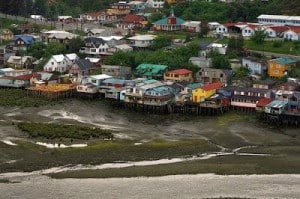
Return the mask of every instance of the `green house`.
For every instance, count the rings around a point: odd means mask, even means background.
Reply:
[[[155,79],[159,80],[163,79],[163,75],[166,70],[167,70],[168,66],[164,65],[154,64],[140,64],[136,69],[135,74],[136,76],[145,78],[150,79]]]

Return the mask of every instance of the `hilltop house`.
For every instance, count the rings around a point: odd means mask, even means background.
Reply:
[[[6,63],[7,63],[8,67],[10,67],[16,69],[29,68],[31,65],[32,67],[33,57],[29,56],[10,56]]]
[[[33,36],[29,35],[16,35],[14,39],[14,43],[13,50],[17,51],[20,50],[26,51],[27,49],[27,47],[36,42],[36,40]]]
[[[289,30],[285,31],[283,34],[283,38],[288,40],[295,41],[299,41],[300,39],[300,27],[291,27],[293,26],[289,27]]]
[[[267,25],[288,26],[300,26],[300,16],[296,16],[278,15],[269,15],[263,14],[257,17],[259,23]]]
[[[61,30],[49,30],[51,31],[46,31],[42,33],[42,41],[48,43],[52,42],[56,42],[64,44],[68,44],[70,40],[78,36],[72,33]]]
[[[130,41],[130,45],[134,48],[146,48],[150,47],[150,46],[154,40],[156,36],[154,35],[135,35],[137,36],[129,37],[128,40]]]
[[[76,75],[78,77],[86,76],[89,75],[89,74],[92,69],[92,63],[87,59],[76,59],[73,64],[72,63],[69,69],[69,73]]]
[[[118,17],[127,15],[129,14],[131,10],[130,9],[130,4],[129,4],[125,1],[118,1],[120,2],[113,3],[111,4],[109,9],[106,10],[106,13],[109,15],[114,15]]]
[[[101,54],[106,54],[108,51],[109,47],[106,41],[105,41],[101,38],[92,37],[88,37],[84,39],[84,43],[85,43],[84,47],[81,47],[80,52],[81,53],[88,55],[89,55],[96,57],[100,57]]]
[[[126,29],[133,29],[144,28],[148,23],[147,19],[143,16],[134,14],[129,14],[122,18],[122,20],[117,24],[117,28]]]
[[[289,71],[294,67],[296,67],[296,60],[294,60],[290,58],[275,58],[277,59],[272,59],[267,61],[268,65],[268,75],[271,77],[280,78],[285,75],[286,75],[288,71]]]
[[[49,72],[53,72],[55,71],[60,72],[62,73],[67,71],[68,62],[63,54],[59,54],[61,55],[53,55],[44,66],[44,71]]]
[[[182,25],[186,22],[182,19],[174,16],[174,13],[172,9],[170,16],[159,20],[152,23],[153,25],[153,30],[156,31],[178,31],[182,30]]]

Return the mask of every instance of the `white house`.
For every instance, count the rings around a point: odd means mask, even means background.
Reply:
[[[149,7],[154,8],[163,8],[165,1],[166,0],[147,0],[147,2],[149,6]]]
[[[68,62],[63,54],[59,54],[61,55],[53,55],[44,66],[44,71],[49,72],[55,72],[53,71],[62,72],[66,72],[67,68],[67,66]]]
[[[80,52],[81,53],[94,56],[96,57],[101,55],[105,55],[108,54],[109,46],[106,41],[100,38],[92,37],[88,37],[84,39],[85,46],[81,47]]]
[[[134,36],[127,39],[130,40],[130,43],[132,47],[142,48],[146,48],[149,47],[155,38],[157,36],[153,35],[136,35],[138,36]]]
[[[221,24],[220,25],[216,27],[216,33],[228,33],[228,29],[225,25]]]
[[[181,28],[188,32],[199,33],[201,30],[201,21],[185,21],[182,25],[183,28]]]
[[[67,63],[68,67],[69,66],[75,63],[75,61],[79,59],[79,58],[76,53],[72,53],[70,54],[66,54],[65,56]]]
[[[241,29],[242,31],[242,36],[245,37],[251,37],[254,33],[257,27],[256,25],[246,25],[245,27]]]
[[[96,75],[90,76],[88,77],[87,81],[95,86],[100,86],[105,79],[111,78],[111,76],[104,74],[98,74],[100,75]]]
[[[246,57],[242,59],[242,65],[250,70],[250,74],[253,75],[258,75],[262,76],[266,74],[267,70],[267,63],[266,61],[255,58],[250,57]]]
[[[284,39],[286,39],[294,41],[299,41],[300,39],[300,27],[290,27],[290,29],[284,32],[283,35]]]
[[[263,14],[257,17],[259,23],[264,24],[270,24],[279,26],[283,26],[287,25],[290,26],[300,26],[300,16],[296,16],[278,15],[269,15]]]
[[[265,31],[268,35],[268,37],[272,38],[279,37],[277,38],[281,38],[283,37],[283,33],[288,30],[291,29],[287,26],[273,26],[265,28]]]

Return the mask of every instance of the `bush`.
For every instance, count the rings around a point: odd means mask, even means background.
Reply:
[[[282,47],[282,42],[278,41],[274,41],[273,44],[274,49],[275,48],[279,48]]]
[[[18,128],[29,135],[30,137],[35,138],[41,137],[49,139],[64,138],[69,138],[87,140],[91,138],[105,138],[109,139],[113,138],[113,135],[111,130],[107,130],[98,128],[94,128],[82,126],[74,125],[53,124],[39,123],[33,123],[21,122],[19,123],[18,124]]]

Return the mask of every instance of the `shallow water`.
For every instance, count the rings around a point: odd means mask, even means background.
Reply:
[[[96,199],[100,198],[111,199],[120,198],[133,199],[168,198],[189,199],[193,198],[230,197],[265,198],[271,199],[278,198],[283,198],[294,199],[299,198],[300,192],[300,175],[247,175],[225,176],[210,174],[200,174],[198,175],[182,175],[157,177],[122,178],[100,179],[66,179],[58,180],[39,175],[25,176],[15,179],[17,183],[12,184],[4,183],[0,184],[0,198],[41,198],[45,199],[60,198],[83,198]]]

